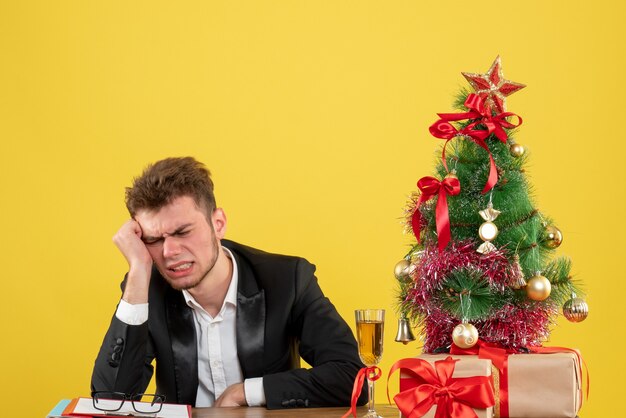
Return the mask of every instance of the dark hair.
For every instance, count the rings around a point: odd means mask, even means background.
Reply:
[[[134,178],[132,187],[126,187],[126,207],[133,218],[138,211],[145,209],[150,210],[158,210],[170,203],[175,199],[182,196],[191,196],[198,207],[205,210],[208,218],[216,207],[214,192],[214,186],[208,169],[200,162],[191,157],[180,157],[178,158],[166,158],[146,167],[141,176]]]

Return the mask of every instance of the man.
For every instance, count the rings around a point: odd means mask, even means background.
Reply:
[[[265,405],[269,408],[333,406],[349,405],[353,381],[361,365],[352,332],[320,289],[314,275],[315,267],[304,259],[267,253],[223,239],[227,223],[224,211],[216,206],[210,174],[201,163],[190,157],[164,159],[148,167],[126,192],[126,204],[131,216],[112,239],[129,264],[129,270],[121,286],[123,293],[96,360],[91,383],[92,391],[115,391],[133,394],[144,392],[153,374],[152,360],[156,359],[157,393],[166,395],[166,402],[205,406]],[[311,369],[299,368],[300,356],[311,365]]]

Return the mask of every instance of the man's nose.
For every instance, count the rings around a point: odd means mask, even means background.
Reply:
[[[176,237],[165,237],[163,244],[163,254],[164,258],[174,257],[181,253],[181,247],[180,243]]]

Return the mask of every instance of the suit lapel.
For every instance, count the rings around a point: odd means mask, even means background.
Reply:
[[[237,351],[244,378],[259,377],[263,376],[263,358],[266,314],[265,309],[265,298],[263,289],[259,289],[251,267],[247,261],[231,250],[236,260],[239,272],[238,285],[236,330],[237,340]]]
[[[193,315],[192,311],[186,304],[182,293],[168,287],[166,299],[166,312],[171,341],[174,366],[174,372],[176,383],[176,390],[178,403],[194,405],[197,393],[198,383],[198,374],[197,343]]]

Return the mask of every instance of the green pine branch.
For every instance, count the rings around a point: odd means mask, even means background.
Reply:
[[[496,294],[494,294],[487,281],[483,277],[481,272],[475,269],[469,268],[453,270],[444,280],[442,286],[442,291],[438,292],[436,299],[436,303],[441,306],[452,315],[460,320],[474,321],[488,318],[498,306],[498,299]]]

